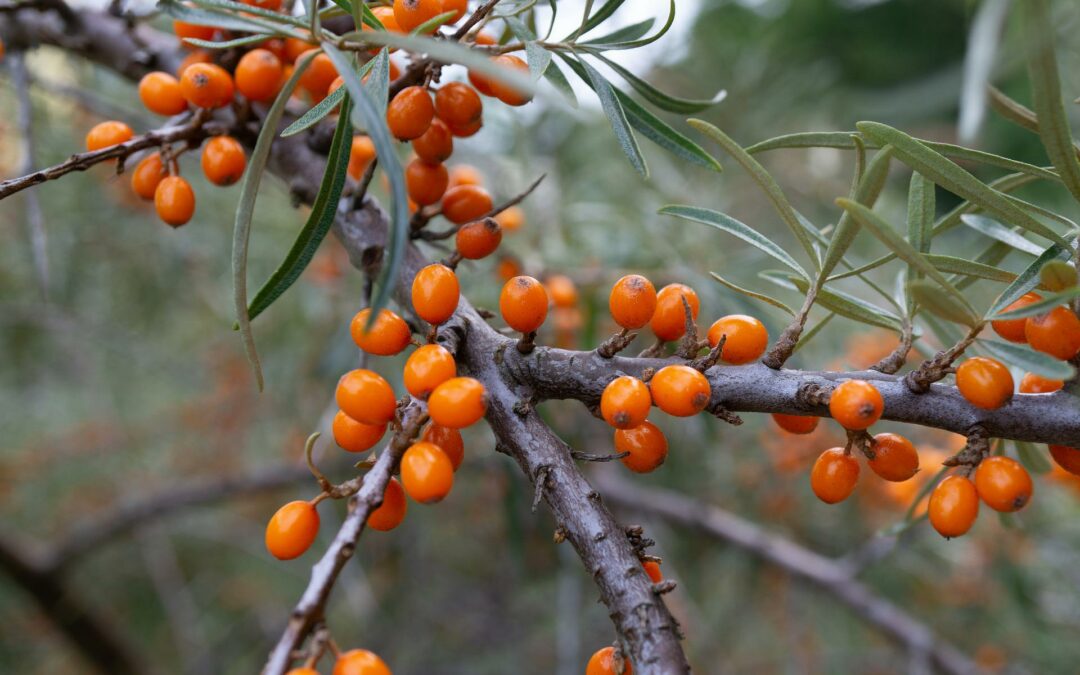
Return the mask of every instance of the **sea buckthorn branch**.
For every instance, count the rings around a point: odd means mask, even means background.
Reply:
[[[942,379],[951,372],[952,365],[976,339],[984,326],[980,321],[976,326],[972,327],[968,334],[953,346],[945,350],[939,352],[933,357],[924,361],[920,366],[906,375],[904,381],[913,393],[924,393],[928,391],[931,384]]]
[[[888,374],[895,374],[905,365],[913,345],[914,335],[914,323],[908,318],[904,318],[900,341],[895,350],[868,369]]]

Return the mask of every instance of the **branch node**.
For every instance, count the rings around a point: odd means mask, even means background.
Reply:
[[[609,359],[628,347],[636,337],[637,333],[633,333],[628,329],[622,329],[621,331],[612,335],[596,348],[596,353],[602,358]]]

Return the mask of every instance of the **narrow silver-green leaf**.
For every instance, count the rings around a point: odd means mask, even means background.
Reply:
[[[222,50],[265,42],[267,39],[267,34],[263,33],[227,40],[219,41],[205,40],[197,38],[184,38],[183,42],[189,45],[205,49],[218,50]]]
[[[957,301],[955,297],[941,292],[941,288],[927,279],[911,280],[908,285],[908,292],[918,306],[945,320],[971,327],[978,325],[979,319],[970,308],[963,303]]]
[[[423,35],[429,35],[446,23],[455,16],[456,11],[450,11],[441,13],[422,23],[411,31],[412,34]]]
[[[282,131],[281,136],[285,137],[297,134],[309,128],[324,118],[336,109],[345,98],[347,91],[344,87],[340,87],[329,94],[321,101],[306,112],[299,118]],[[371,59],[361,67],[359,74],[361,78],[368,74],[378,59]]]
[[[907,219],[908,231],[908,238],[912,246],[921,253],[929,252],[933,235],[932,231],[936,214],[935,187],[934,183],[917,172],[913,172],[909,186]]]
[[[188,6],[176,0],[159,0],[157,7],[173,18],[191,24],[215,27],[238,32],[260,34],[265,36],[280,35],[295,37],[303,39],[304,35],[291,26],[292,22],[280,15],[272,21],[251,16],[244,17],[232,12],[221,9]]]
[[[670,0],[669,5],[669,13],[664,25],[653,35],[639,39],[610,43],[612,42],[600,43],[590,43],[589,47],[593,50],[627,50],[640,48],[646,46],[655,42],[665,35],[670,29],[674,22],[676,7],[675,0]]]
[[[710,273],[713,278],[726,287],[738,293],[776,307],[793,317],[796,315],[795,311],[779,300],[764,294],[753,291],[737,285],[727,280],[715,273]]]
[[[1067,247],[1062,247],[1055,244],[1049,247],[1021,273],[1017,276],[1016,280],[1005,289],[987,312],[991,316],[997,314],[1028,292],[1037,287],[1040,281],[1040,271],[1045,264],[1052,260],[1064,260],[1070,258],[1070,252]]]
[[[826,288],[821,288],[818,293],[816,300],[817,304],[837,314],[864,324],[880,327],[898,332],[902,331],[902,321],[898,316],[866,301],[846,293]],[[788,276],[789,280],[803,293],[807,292],[809,287],[806,281],[794,276]]]
[[[1020,234],[1006,227],[996,220],[990,217],[974,214],[965,214],[960,216],[960,222],[977,231],[1009,246],[1016,250],[1035,256],[1040,255],[1043,249]]]
[[[1067,362],[1062,361],[1044,353],[1034,351],[1026,346],[1005,342],[990,340],[978,340],[975,344],[994,357],[1028,372],[1035,373],[1044,377],[1060,380],[1070,380],[1075,374],[1077,370]]]
[[[1080,287],[1073,287],[1056,293],[1044,294],[1041,300],[1023,306],[1015,310],[1005,311],[990,315],[988,313],[988,319],[997,320],[1004,320],[1024,318],[1043,314],[1080,296]]]
[[[1010,283],[1014,281],[1017,275],[994,266],[963,258],[945,255],[932,254],[926,253],[924,258],[940,272],[963,275],[980,279],[984,279],[1006,283]]]
[[[1051,471],[1053,467],[1045,452],[1037,447],[1032,443],[1020,441],[1013,441],[1017,451],[1017,455],[1020,461],[1030,472],[1038,474],[1045,474]]]
[[[601,24],[615,12],[626,0],[609,0],[585,21],[573,35],[576,36],[583,35]]]
[[[562,71],[558,64],[552,61],[545,71],[544,76],[547,80],[563,97],[572,108],[577,108],[579,104],[575,93],[572,86],[566,76]]]
[[[634,168],[644,177],[648,177],[648,169],[628,121],[623,107],[616,95],[612,86],[601,74],[584,61],[578,61],[584,70],[592,86],[611,125],[618,144]]]
[[[538,44],[536,41],[525,42],[527,61],[531,75],[534,80],[538,80],[544,76],[552,61],[553,56],[551,52]]]
[[[592,44],[617,43],[637,39],[644,37],[656,22],[656,18],[650,18],[618,29],[608,34],[582,42],[578,43],[578,47],[584,48]]]
[[[875,155],[866,166],[862,177],[853,193],[853,200],[872,208],[885,186],[892,154],[892,150],[887,146]],[[845,209],[839,218],[835,231],[830,240],[822,261],[820,276],[827,277],[843,258],[858,234],[859,228],[858,224]]]
[[[683,114],[689,114],[702,111],[722,101],[727,95],[726,90],[720,90],[712,99],[704,100],[685,99],[668,94],[658,89],[619,64],[598,53],[594,53],[594,56],[610,67],[648,101],[662,110]]]

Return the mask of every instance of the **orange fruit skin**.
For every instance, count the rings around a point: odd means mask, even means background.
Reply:
[[[478,220],[488,214],[493,209],[493,201],[491,196],[484,188],[474,185],[459,185],[448,189],[443,197],[442,206],[442,214],[452,223],[459,225]]]
[[[318,671],[311,668],[303,667],[290,669],[285,675],[319,675]]]
[[[1067,472],[1080,476],[1080,449],[1058,445],[1049,445],[1049,451],[1055,463]]]
[[[614,443],[617,453],[629,452],[630,454],[620,460],[628,469],[637,473],[648,473],[656,469],[665,462],[668,452],[668,444],[665,436],[659,428],[647,420],[633,429],[619,429],[614,432]]]
[[[1045,314],[1027,318],[1025,326],[1025,335],[1030,346],[1034,349],[1062,360],[1069,360],[1080,354],[1080,318],[1068,307],[1058,307]]]
[[[648,386],[637,378],[630,376],[620,376],[612,381],[606,386],[601,398],[601,412],[604,419],[612,426],[617,429],[632,429],[644,423],[651,409],[652,401]]]
[[[586,675],[632,675],[633,669],[628,659],[623,658],[623,669],[621,673],[616,671],[614,647],[609,646],[599,650],[592,655],[587,665]]]
[[[382,659],[372,652],[362,649],[353,649],[338,656],[331,675],[391,675],[391,671]]]
[[[1018,343],[1027,343],[1025,332],[1026,318],[992,321],[991,325],[994,332],[1007,341]],[[1006,307],[1003,311],[1012,311],[1029,305],[1042,299],[1038,293],[1029,292]]]
[[[448,179],[448,172],[445,166],[440,163],[432,164],[418,158],[409,162],[405,169],[405,177],[408,194],[413,201],[422,206],[434,204],[440,200],[447,189]]]
[[[350,177],[355,180],[359,180],[376,156],[376,151],[373,141],[367,135],[360,135],[354,137],[351,144],[350,158],[347,171]]]
[[[491,94],[507,105],[514,106],[523,106],[532,100],[532,95],[522,91],[498,79],[489,79],[488,84]],[[506,54],[497,56],[492,60],[499,66],[510,69],[515,69],[528,75],[528,65],[522,58],[512,55]]]
[[[167,116],[177,115],[187,109],[188,104],[182,93],[179,80],[168,73],[157,71],[146,74],[140,81],[138,87],[138,93],[141,101],[146,108],[156,114]]]
[[[116,121],[105,121],[94,126],[86,135],[86,149],[91,152],[111,147],[123,143],[132,139],[134,134],[130,126],[122,122]]]
[[[464,459],[464,445],[460,430],[440,426],[432,422],[425,429],[421,439],[440,447],[450,460],[455,471],[460,467]]]
[[[424,23],[443,13],[443,0],[394,0],[393,13],[397,23],[403,31],[410,32]]]
[[[519,276],[511,279],[505,283],[500,295],[499,306],[503,318],[510,327],[519,332],[528,333],[535,331],[543,324],[548,312],[548,295],[542,284],[533,277]]]
[[[180,78],[181,90],[189,104],[196,107],[212,109],[226,106],[232,102],[234,94],[234,85],[231,77],[223,68],[211,63],[195,63],[186,68]]]
[[[511,206],[494,215],[494,218],[505,231],[512,232],[519,230],[525,223],[526,218],[524,210],[518,206]]]
[[[404,490],[397,478],[391,477],[387,484],[381,505],[370,513],[367,520],[367,526],[378,531],[390,531],[399,526],[407,513],[407,503]]]
[[[189,183],[184,179],[178,176],[169,176],[162,179],[155,189],[154,200],[157,213],[163,222],[173,227],[179,227],[189,222],[195,211],[195,195]]]
[[[236,139],[229,136],[216,136],[208,141],[204,146],[201,157],[201,165],[205,175],[210,182],[219,186],[229,186],[240,180],[246,167],[246,156],[243,146]]]
[[[843,382],[835,388],[830,398],[829,407],[831,416],[846,429],[855,430],[864,430],[880,419],[885,404],[880,393],[874,385],[863,380],[848,380]]]
[[[843,448],[836,447],[827,450],[818,457],[812,468],[810,477],[811,487],[815,495],[822,501],[828,504],[833,504],[841,502],[850,496],[856,486],[860,470],[858,462],[855,458],[845,453]]]
[[[741,365],[757,360],[764,353],[768,343],[768,334],[764,324],[756,318],[745,315],[729,315],[717,320],[709,329],[707,338],[711,347],[715,348],[722,336],[727,336],[720,358],[728,364]]]
[[[414,278],[411,291],[413,307],[419,317],[433,325],[440,325],[446,322],[455,312],[460,300],[460,285],[455,272],[445,265],[435,263],[422,268]]]
[[[320,520],[316,508],[306,501],[293,501],[281,507],[272,517],[267,526],[265,534],[265,544],[268,551],[278,560],[289,560],[301,556],[313,543],[318,533]]]
[[[960,392],[969,403],[983,409],[995,409],[1004,405],[1013,396],[1014,382],[1008,368],[996,360],[984,357],[974,357],[966,360],[956,369],[956,384]]]
[[[464,16],[467,11],[468,0],[442,0],[442,13],[454,11],[455,15],[446,24],[453,24],[459,21]]]
[[[684,296],[690,307],[692,318],[696,321],[699,310],[699,300],[695,291],[687,285],[675,283],[668,285],[661,289],[657,295],[657,303],[650,322],[650,327],[658,339],[665,341],[671,341],[681,338],[685,333],[685,311],[682,301]]]
[[[366,452],[376,445],[385,433],[386,424],[372,425],[359,422],[351,418],[342,411],[338,411],[333,419],[332,428],[333,436],[337,445],[347,452],[356,453]]]
[[[190,48],[190,46],[181,40],[187,38],[191,38],[209,41],[214,40],[217,30],[215,27],[192,24],[176,20],[173,20],[173,29],[175,34],[183,46]]]
[[[897,434],[888,433],[874,435],[874,444],[872,448],[875,458],[868,460],[868,464],[875,474],[886,480],[894,482],[903,482],[913,477],[919,471],[919,457],[914,445],[906,438]]]
[[[270,11],[280,11],[283,3],[282,0],[239,0],[244,4]]]
[[[450,168],[450,179],[449,188],[453,188],[467,185],[480,187],[483,183],[483,178],[479,171],[474,167],[466,164],[460,164]]]
[[[649,387],[653,402],[664,412],[677,417],[687,417],[697,414],[707,406],[711,396],[711,387],[707,379],[699,371],[684,365],[670,365],[662,368],[653,376],[649,383]]]
[[[309,93],[314,100],[318,101],[323,99],[328,94],[331,84],[339,75],[329,56],[324,53],[320,53],[315,55],[301,76],[299,83],[301,87]]]
[[[777,413],[773,413],[772,417],[775,423],[783,430],[793,434],[805,435],[813,432],[817,428],[820,418],[811,416],[790,415]]]
[[[202,49],[195,49],[186,56],[182,60],[176,71],[177,78],[181,77],[188,67],[196,63],[213,63],[213,58],[209,51]]]
[[[641,328],[650,322],[655,312],[657,305],[657,293],[652,283],[645,277],[635,274],[622,277],[614,284],[609,297],[609,309],[613,318],[618,325],[627,330],[635,330]]]
[[[133,191],[141,198],[145,200],[154,200],[156,188],[167,175],[167,171],[161,159],[160,153],[155,152],[143,158],[132,172],[131,183]]]
[[[352,320],[350,327],[352,338],[359,348],[368,353],[381,356],[389,356],[397,354],[404,350],[411,342],[411,332],[406,322],[400,316],[388,309],[381,309],[370,329],[367,325],[371,312],[370,308],[365,308],[356,314]]]
[[[646,573],[654,584],[659,583],[663,581],[663,575],[659,563],[652,561],[644,561],[642,564]]]
[[[427,344],[416,349],[410,356],[405,364],[403,374],[404,384],[407,390],[414,396],[421,399],[426,399],[438,385],[456,376],[456,364],[453,357],[448,350],[438,344]]]
[[[290,64],[295,63],[305,52],[309,51],[314,47],[314,43],[294,37],[289,37],[284,39],[284,61]]]
[[[475,89],[466,84],[459,82],[450,82],[439,88],[435,95],[435,107],[437,116],[451,127],[468,127],[474,124],[482,118],[483,104]]]
[[[566,276],[557,274],[547,278],[545,284],[548,293],[555,307],[566,308],[570,308],[575,307],[578,301],[578,292],[573,280]]]
[[[453,135],[447,125],[440,119],[434,119],[428,129],[423,134],[412,141],[412,148],[419,158],[429,163],[441,163],[450,158],[453,152]],[[446,180],[449,188],[449,173]]]
[[[425,504],[436,503],[443,500],[452,489],[454,478],[454,469],[451,461],[440,447],[431,443],[422,441],[412,445],[403,455],[401,461],[401,480],[406,493],[415,501]]]
[[[1030,394],[1051,393],[1062,389],[1064,385],[1064,381],[1047,378],[1034,373],[1026,373],[1023,377],[1019,386],[1020,393]]]
[[[455,247],[463,258],[474,260],[486,257],[495,251],[501,243],[502,235],[502,229],[494,218],[485,218],[464,225],[456,232]]]
[[[1001,456],[994,456],[983,459],[974,472],[974,483],[980,499],[991,508],[1000,512],[1011,512],[1019,510],[1030,501],[1033,491],[1033,485],[1031,477],[1021,464],[1012,458]]]
[[[929,520],[936,531],[947,539],[964,535],[971,527],[977,518],[979,509],[979,501],[976,487],[968,478],[957,475],[949,475],[931,493],[928,508]]]
[[[435,109],[430,94],[420,86],[410,86],[399,92],[390,103],[387,108],[387,121],[389,129],[394,136],[400,140],[412,140],[420,137],[428,130],[434,117]]]
[[[279,57],[267,49],[255,49],[246,53],[239,61],[234,73],[236,87],[240,94],[252,101],[259,102],[271,101],[279,92],[283,79],[284,65]]]
[[[483,385],[477,380],[466,377],[455,377],[440,384],[429,397],[428,408],[432,421],[440,426],[459,429],[469,426],[483,417],[487,407],[486,393]]]
[[[396,403],[393,391],[388,382],[375,372],[363,369],[356,369],[345,374],[339,381],[336,391],[336,400],[339,407],[345,414],[357,421],[365,424],[376,425],[386,424],[394,418]]]

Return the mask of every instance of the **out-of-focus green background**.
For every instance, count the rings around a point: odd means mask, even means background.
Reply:
[[[195,220],[171,231],[104,166],[38,188],[48,235],[49,281],[45,300],[33,267],[23,195],[0,204],[0,520],[32,546],[56,540],[81,520],[187,481],[299,461],[304,437],[320,426],[338,376],[358,362],[347,331],[364,283],[330,239],[300,282],[254,325],[268,386],[257,395],[232,324],[229,251],[236,190],[209,187],[188,157],[183,164],[199,195]],[[613,639],[611,626],[591,581],[568,546],[551,544],[554,524],[546,512],[530,513],[531,487],[481,424],[467,433],[467,458],[452,496],[436,507],[411,504],[405,524],[393,533],[369,533],[341,579],[327,619],[339,644],[374,649],[400,674],[582,673],[589,654]],[[712,270],[744,286],[774,292],[757,274],[770,259],[717,231],[655,214],[666,202],[689,203],[726,211],[795,250],[783,226],[755,186],[730,160],[722,176],[679,164],[643,141],[653,178],[643,182],[626,163],[597,107],[566,108],[551,96],[518,112],[489,101],[484,132],[460,144],[452,162],[479,167],[497,198],[507,198],[542,172],[548,179],[526,203],[527,225],[504,238],[504,248],[532,274],[565,273],[578,280],[582,313],[550,320],[540,340],[592,346],[612,330],[605,306],[609,283],[628,270],[692,285],[702,298],[702,324],[729,312],[753,313],[777,335],[785,315],[727,291],[708,276]],[[956,142],[957,107],[970,25],[980,4],[967,0],[686,2],[695,20],[632,63],[639,75],[676,94],[702,98],[726,88],[728,99],[702,115],[744,144],[793,131],[851,129],[856,120],[877,119],[924,138]],[[293,562],[276,562],[262,548],[263,525],[279,503],[315,494],[314,481],[266,494],[239,497],[156,521],[91,553],[70,571],[70,586],[167,673],[255,673],[344,513],[342,503],[322,504],[323,529],[313,551]],[[986,509],[968,537],[946,543],[923,521],[906,532],[897,548],[860,577],[992,671],[1072,673],[1080,653],[1078,484],[1050,474],[1036,478],[1036,499],[1021,514],[1005,522]],[[908,672],[908,655],[830,597],[730,546],[652,520],[645,523],[667,575],[680,585],[667,599],[686,629],[690,659],[702,673]],[[588,467],[720,505],[827,556],[856,552],[902,518],[915,490],[891,489],[865,474],[855,496],[840,506],[823,506],[810,493],[806,471],[815,453],[840,442],[839,427],[827,422],[810,438],[782,436],[768,420],[750,414],[738,429],[704,417],[679,421],[656,413],[672,444],[668,462],[651,476],[632,476],[617,464]],[[140,131],[155,123],[140,107],[130,83],[44,49],[31,57],[37,164],[53,164],[82,146],[83,134],[104,115],[125,119]],[[86,668],[17,586],[0,577],[0,672],[76,673]],[[848,192],[853,156],[836,150],[784,150],[761,156],[797,207],[820,226],[838,217],[831,200]],[[837,318],[791,364],[811,369],[867,366],[889,350],[894,338]],[[250,268],[255,284],[271,273],[303,222],[280,183],[270,179],[259,199]],[[597,454],[611,450],[611,431],[577,405],[552,403],[543,412],[572,445]],[[1047,163],[1037,138],[990,115],[973,143],[978,147],[1035,163]],[[11,176],[20,159],[11,76],[0,63],[0,175]],[[1028,99],[1015,19],[1007,21],[993,81],[1024,102]],[[1075,6],[1059,1],[1059,52],[1067,100],[1080,93]],[[500,285],[496,257],[460,268],[465,293],[479,306],[494,307]],[[902,429],[919,444],[927,476],[959,440],[945,434]],[[908,171],[895,167],[879,212],[902,223]],[[935,244],[935,251],[970,256],[988,241],[962,227]],[[1061,188],[1035,185],[1020,195],[1075,216]],[[337,480],[351,475],[346,458],[328,444],[321,460]],[[982,281],[969,291],[982,309],[1000,288]],[[864,236],[852,256],[865,262],[884,250]],[[372,366],[398,382],[401,359],[380,359]],[[898,268],[888,266],[874,277],[891,290]],[[1031,260],[1015,253],[1002,264],[1015,271]],[[69,95],[71,86],[88,92],[90,106]],[[956,199],[938,190],[939,214]],[[854,282],[841,288],[872,299]],[[970,166],[983,179],[1000,173]],[[554,324],[575,329],[556,337]]]

